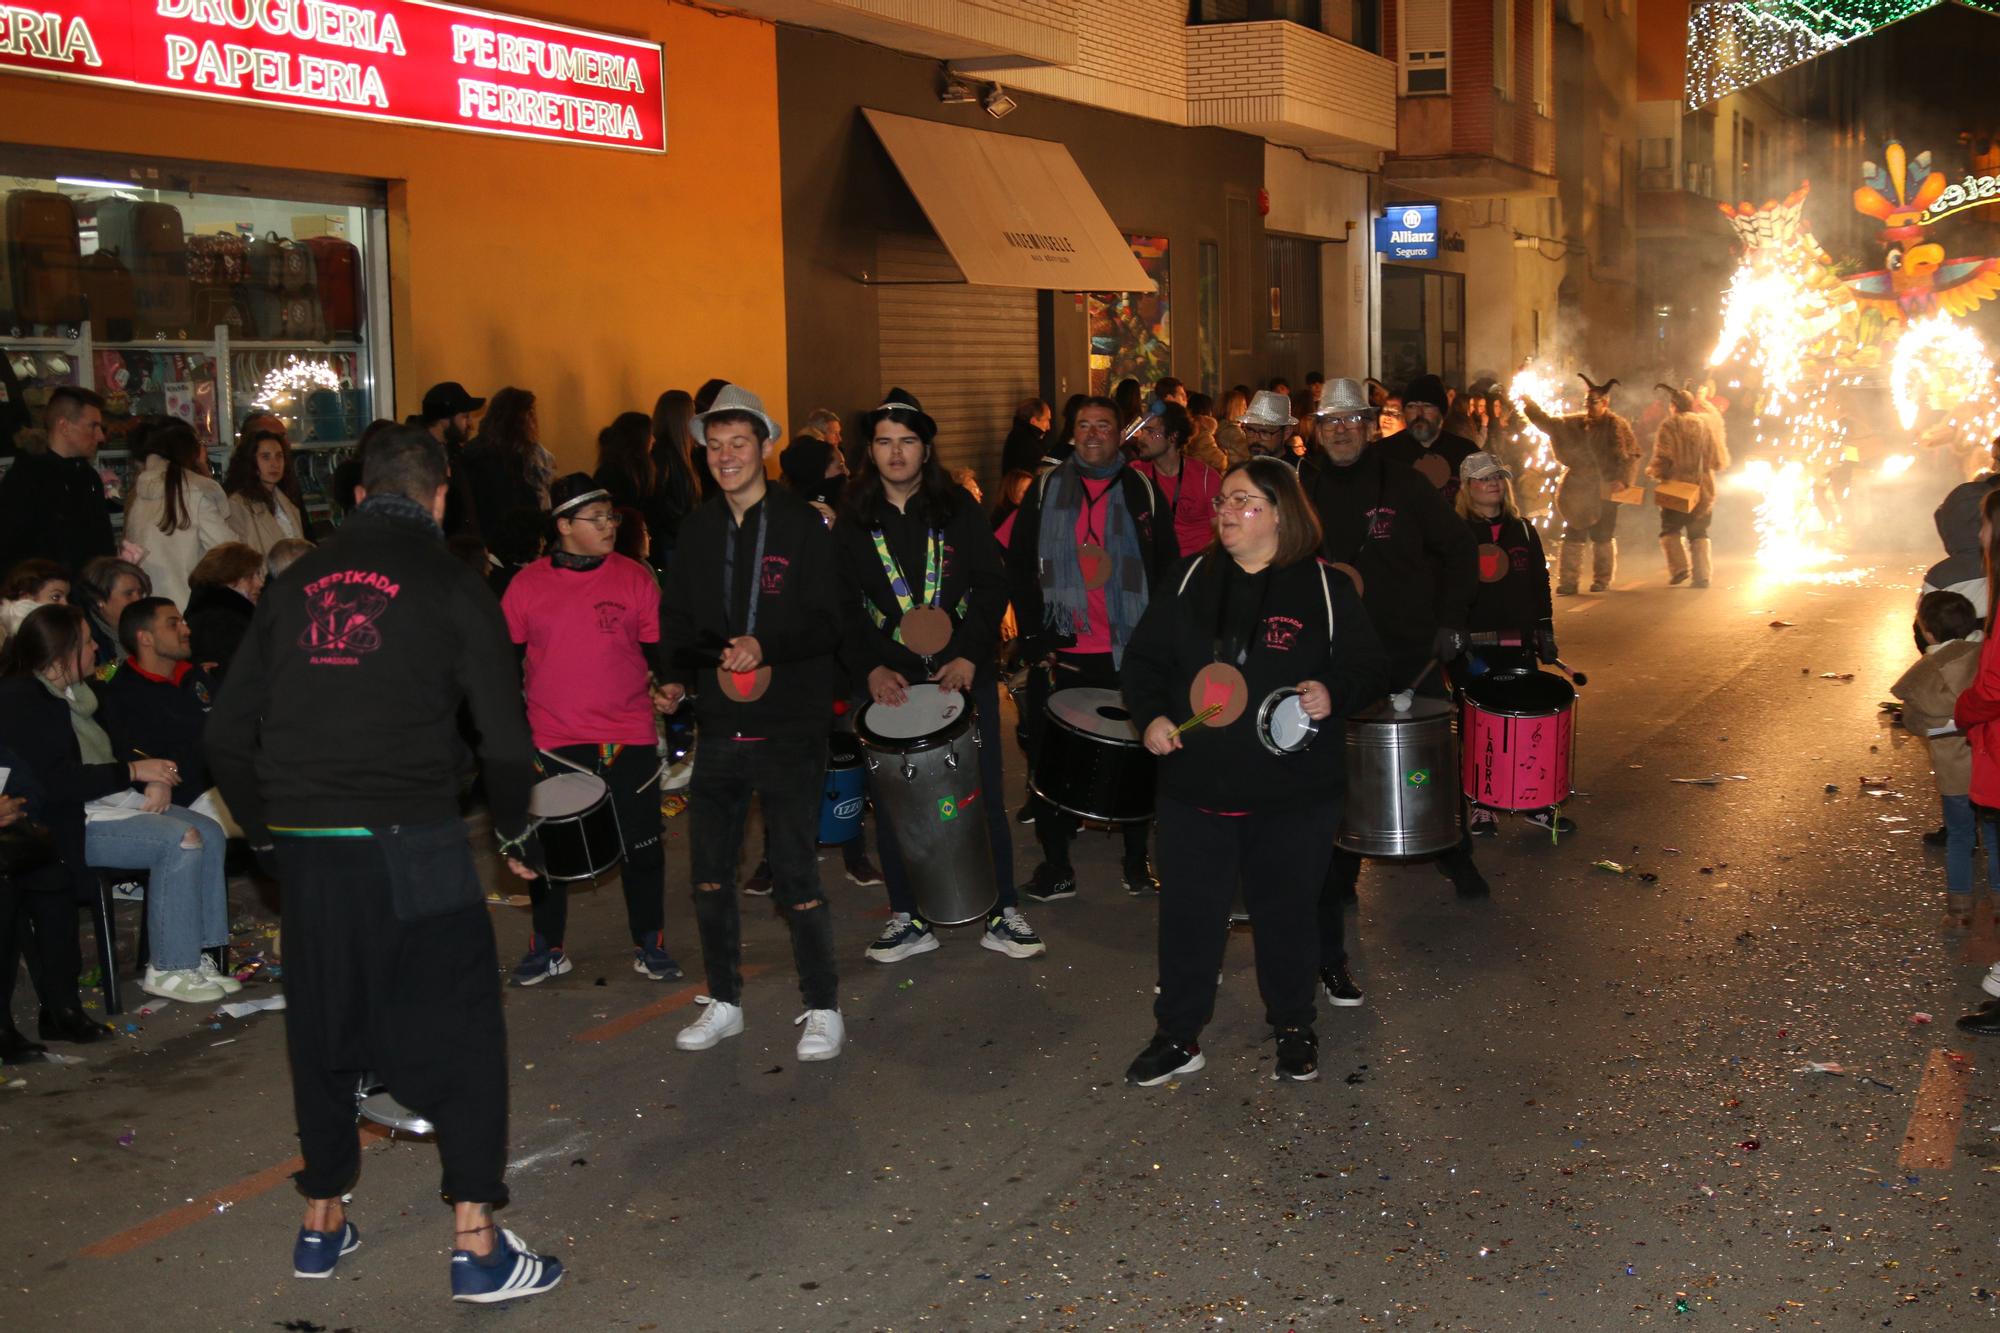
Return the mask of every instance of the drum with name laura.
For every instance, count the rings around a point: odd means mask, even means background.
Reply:
[[[855,726],[879,820],[891,830],[922,916],[934,925],[956,926],[987,917],[998,898],[983,802],[1001,795],[981,791],[979,745],[998,742],[980,736],[969,697],[923,682],[909,687],[904,704],[892,706],[871,702],[860,709]]]
[[[1047,701],[1044,735],[1031,780],[1032,791],[1056,808],[1084,819],[1110,823],[1131,823],[1153,817],[1157,761],[1144,747],[1141,735],[1119,691],[1089,687],[1076,687],[1055,692]]]
[[[531,790],[529,813],[541,847],[544,877],[555,882],[593,881],[616,866],[622,857],[622,838],[608,785],[598,776],[581,772],[562,772],[540,780]]]
[[[1461,784],[1465,797],[1496,810],[1529,811],[1558,806],[1570,798],[1575,739],[1576,690],[1568,680],[1554,673],[1532,670],[1490,673],[1467,682],[1460,692]]]

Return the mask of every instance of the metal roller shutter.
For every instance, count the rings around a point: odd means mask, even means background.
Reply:
[[[885,235],[878,239],[879,272],[885,284],[878,289],[881,390],[899,385],[919,397],[924,408],[938,423],[938,457],[944,468],[973,467],[989,497],[999,478],[1001,450],[1018,401],[1037,392],[1039,331],[1036,294],[1033,290],[968,285],[958,281],[959,269],[940,243],[929,236]]]

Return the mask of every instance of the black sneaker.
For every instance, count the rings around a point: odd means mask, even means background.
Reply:
[[[1126,892],[1134,897],[1149,893],[1157,895],[1160,891],[1160,883],[1148,859],[1126,862],[1123,869],[1123,886]]]
[[[1126,1078],[1128,1084],[1140,1087],[1156,1086],[1177,1075],[1196,1072],[1206,1065],[1198,1045],[1183,1046],[1162,1034],[1156,1034],[1128,1068]]]
[[[1044,863],[1036,868],[1030,881],[1019,889],[1021,896],[1043,902],[1074,898],[1077,894],[1073,869],[1066,868],[1059,872]]]
[[[1022,825],[1031,825],[1037,822],[1032,798],[1020,808],[1015,817],[1015,822]]]
[[[1530,812],[1523,815],[1524,820],[1540,828],[1561,835],[1569,835],[1576,831],[1577,825],[1571,820],[1551,810],[1544,809]]]
[[[857,855],[846,863],[845,875],[849,880],[859,886],[867,887],[882,886],[885,882],[882,872],[863,854]]]
[[[1319,1075],[1317,1038],[1311,1028],[1288,1027],[1276,1029],[1277,1059],[1275,1079],[1294,1081],[1314,1081]]]
[[[1479,806],[1473,806],[1468,813],[1467,825],[1469,834],[1477,837],[1481,836],[1488,837],[1497,835],[1498,830],[1497,815],[1490,809]]]
[[[1319,977],[1323,992],[1330,1004],[1336,1007],[1358,1007],[1364,1003],[1363,993],[1353,981],[1344,963],[1320,968]]]
[[[747,895],[758,896],[771,896],[773,892],[773,874],[768,861],[762,861],[742,885],[742,892]]]

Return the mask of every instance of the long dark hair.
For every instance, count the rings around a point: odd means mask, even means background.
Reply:
[[[660,488],[677,513],[686,513],[706,494],[706,488],[698,479],[690,457],[692,420],[696,410],[694,397],[683,390],[673,389],[662,393],[656,401],[651,420],[653,460],[658,472]]]
[[[292,452],[282,433],[260,430],[247,434],[233,450],[226,469],[223,487],[228,495],[241,495],[273,512],[278,508],[271,488],[262,483],[256,459],[262,442],[268,439],[278,441],[284,461],[284,471],[275,489],[283,493],[303,516],[305,509],[300,484],[296,475]]]
[[[660,480],[655,462],[649,451],[652,435],[652,421],[647,415],[633,410],[619,415],[598,434],[597,474],[607,475],[622,483],[629,493],[642,501],[652,496],[658,488]]]
[[[874,428],[885,419],[907,427],[917,435],[925,451],[914,496],[912,515],[931,525],[943,525],[963,491],[940,466],[935,447],[936,424],[927,414],[902,407],[879,407],[863,416],[868,439],[863,442],[857,467],[843,490],[843,509],[848,516],[866,525],[884,494],[883,480],[871,453]]]
[[[75,658],[84,643],[91,639],[88,619],[79,608],[66,604],[44,604],[27,616],[0,652],[0,677],[38,676],[51,665]]]
[[[1990,537],[1984,553],[1985,574],[1989,591],[1995,587],[1996,569],[2000,569],[2000,488],[1989,489],[1981,503],[1981,519],[1989,527]],[[1996,611],[2000,611],[2000,599],[1989,595],[1989,605],[1985,620],[1986,635],[1990,639],[1995,634]]]
[[[480,422],[478,442],[504,456],[520,480],[533,481],[536,468],[536,443],[529,428],[529,420],[534,411],[536,399],[532,391],[510,386],[494,392]]]
[[[166,459],[164,509],[158,525],[161,533],[173,533],[192,526],[193,516],[185,491],[185,477],[190,472],[202,473],[200,442],[191,425],[177,418],[162,417],[153,419],[139,431],[131,446],[131,460],[135,468],[142,467],[148,459],[157,456]]]
[[[1230,477],[1243,475],[1276,510],[1278,521],[1278,548],[1272,560],[1273,567],[1282,568],[1317,556],[1323,543],[1321,523],[1294,470],[1282,460],[1271,456],[1254,456],[1227,469],[1217,495],[1226,494]],[[1208,551],[1219,556],[1226,556],[1218,536],[1212,536]]]

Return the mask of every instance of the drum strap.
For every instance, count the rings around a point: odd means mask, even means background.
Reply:
[[[768,525],[769,499],[759,504],[759,515],[744,627],[741,636],[754,637],[758,615]],[[731,530],[725,537],[723,567],[723,609],[725,624],[734,622],[736,553],[741,531]]]
[[[873,545],[900,611],[905,614],[915,607],[907,578],[888,546],[883,528],[878,524],[872,530]],[[923,606],[939,607],[942,580],[943,546],[941,533],[932,528],[927,534]],[[864,606],[876,628],[881,629],[887,625],[887,616],[872,599],[864,597]],[[969,595],[962,594],[953,610],[957,618],[963,620],[970,610]],[[896,642],[902,643],[902,633],[899,626],[891,633]]]

